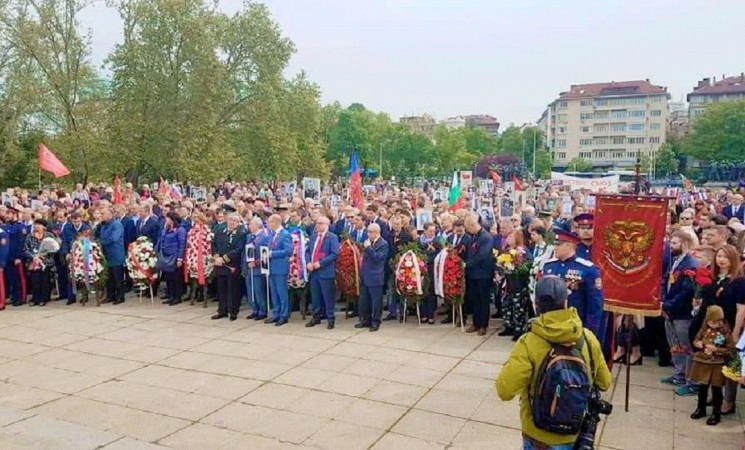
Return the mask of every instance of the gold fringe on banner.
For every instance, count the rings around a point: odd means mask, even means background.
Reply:
[[[614,305],[610,305],[606,303],[603,308],[606,311],[623,314],[636,315],[641,315],[647,317],[657,317],[661,316],[661,310],[645,310],[628,307],[618,306]]]

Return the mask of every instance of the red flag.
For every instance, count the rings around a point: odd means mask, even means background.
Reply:
[[[495,171],[491,169],[489,169],[489,174],[491,177],[495,185],[496,184],[501,184],[502,180],[500,175]]]
[[[38,147],[38,151],[39,169],[50,172],[57,178],[65,176],[70,174],[69,169],[57,158],[55,154],[48,149],[43,143],[40,143]]]
[[[523,191],[525,190],[521,180],[514,174],[513,175],[512,180],[514,184],[514,187],[516,191]]]
[[[121,188],[121,180],[119,176],[120,175],[116,175],[114,181],[114,191],[113,202],[115,205],[124,203],[123,202],[123,200]]]

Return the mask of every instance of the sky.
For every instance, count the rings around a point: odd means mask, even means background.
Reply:
[[[535,122],[549,103],[573,84],[649,78],[656,85],[667,86],[674,102],[683,98],[701,78],[737,75],[745,70],[742,41],[742,19],[745,15],[745,2],[738,0],[535,0],[264,0],[284,33],[298,48],[286,72],[289,76],[304,69],[322,91],[322,102],[361,103],[371,110],[387,112],[395,120],[404,115],[432,114],[437,119],[469,114],[491,114],[504,125]],[[82,13],[81,26],[91,29],[93,39],[92,60],[99,66],[121,37],[121,22],[116,12],[99,2]],[[220,0],[220,9],[232,13],[242,7],[242,0]]]

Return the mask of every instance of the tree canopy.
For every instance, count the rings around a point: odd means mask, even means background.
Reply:
[[[711,103],[704,113],[696,118],[692,125],[692,132],[686,137],[683,147],[684,153],[704,161],[745,161],[745,100]]]

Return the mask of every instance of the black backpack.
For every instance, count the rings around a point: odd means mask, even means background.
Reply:
[[[534,424],[539,429],[559,434],[577,434],[580,430],[584,416],[587,411],[590,394],[593,384],[591,379],[594,374],[594,363],[592,355],[592,349],[589,349],[590,359],[590,373],[582,355],[582,350],[586,341],[584,330],[582,336],[576,344],[570,346],[551,343],[551,349],[544,358],[539,368],[537,379],[529,395],[532,416]]]

